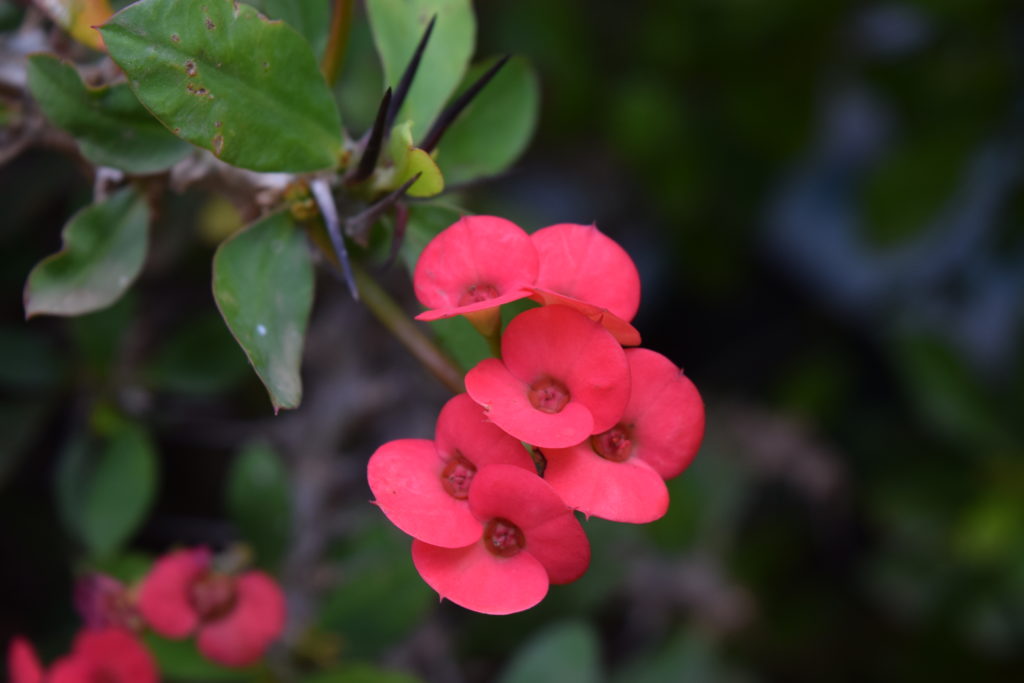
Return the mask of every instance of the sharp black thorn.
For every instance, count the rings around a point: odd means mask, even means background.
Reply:
[[[382,213],[404,195],[407,190],[419,179],[422,173],[418,173],[383,198],[360,213],[346,220],[346,233],[351,235],[357,240],[363,231],[367,231]]]
[[[434,149],[446,131],[460,114],[510,59],[511,55],[505,55],[492,66],[444,110],[440,113],[429,131],[424,137],[420,145],[422,149],[429,153]]]
[[[310,188],[324,221],[343,278],[351,294],[355,300],[359,300],[359,295],[340,228],[340,222],[336,205],[328,182],[323,179],[314,179],[310,184]]]
[[[392,98],[392,90],[388,87],[382,99],[372,128],[366,142],[358,165],[354,173],[345,180],[346,184],[355,184],[367,179],[372,173],[377,164],[382,147],[385,133],[387,129],[385,123]]]
[[[436,13],[431,19],[404,72],[395,91],[395,95],[388,110],[385,129],[390,130],[393,125],[398,113],[402,106],[418,70],[423,53],[433,31],[437,18]]]

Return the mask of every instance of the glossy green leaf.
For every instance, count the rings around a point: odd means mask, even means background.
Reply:
[[[83,155],[95,164],[117,168],[129,173],[144,174],[164,170],[189,154],[193,148],[174,136],[146,110],[125,84],[99,88],[87,88],[74,68],[49,55],[39,54],[30,56],[27,68],[28,82],[31,92],[47,117],[54,123],[74,136]]]
[[[502,172],[518,159],[528,144],[536,127],[540,102],[539,80],[528,62],[522,58],[516,57],[509,60],[452,125],[441,140],[437,160],[449,184],[461,183]],[[485,63],[472,67],[463,82],[463,88],[474,82],[491,64]]]
[[[227,504],[230,517],[239,529],[243,538],[253,546],[258,564],[271,569],[277,567],[287,547],[290,525],[290,502],[287,471],[276,452],[265,444],[255,443],[247,446],[237,455],[228,476]]]
[[[149,212],[145,199],[130,187],[126,187],[102,202],[85,208],[73,216],[62,232],[64,246],[61,251],[42,260],[30,273],[24,293],[25,308],[28,318],[39,314],[77,315],[105,308],[117,300],[136,278],[142,267],[147,252]]]
[[[157,476],[157,461],[154,445],[143,427],[122,420],[111,426],[110,433],[97,440],[81,437],[74,439],[61,456],[57,476],[57,490],[61,511],[66,525],[86,546],[95,558],[109,557],[122,547],[143,522],[154,499]]]
[[[251,5],[271,19],[283,21],[293,28],[306,39],[315,55],[321,55],[326,47],[331,17],[331,3],[324,0],[250,0],[247,4]]]
[[[221,314],[268,391],[275,409],[298,407],[301,400],[302,386],[299,372],[305,334],[313,297],[313,269],[304,235],[286,213],[277,213],[261,220],[222,243],[215,255],[213,265],[213,293]]]
[[[470,0],[368,0],[367,8],[375,43],[384,68],[386,85],[393,87],[397,85],[426,27],[434,15],[438,17],[431,39],[424,52],[418,71],[397,120],[412,119],[414,138],[419,139],[427,130],[461,81],[474,48],[476,27]]]
[[[101,30],[111,56],[127,73],[132,90],[154,115],[180,137],[207,149],[230,164],[259,171],[311,171],[335,166],[341,149],[341,121],[332,96],[319,71],[317,61],[305,40],[286,23],[268,20],[250,6],[228,0],[141,0],[118,12]]]
[[[598,639],[592,628],[584,622],[566,622],[549,627],[538,633],[520,650],[514,654],[510,664],[498,679],[499,683],[561,683],[572,680],[576,683],[597,683],[603,680],[600,663]]]

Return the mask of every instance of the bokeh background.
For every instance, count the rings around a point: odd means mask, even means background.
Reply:
[[[696,463],[672,484],[669,515],[645,527],[587,521],[594,553],[590,572],[526,613],[499,619],[440,604],[411,568],[407,540],[368,503],[365,460],[385,439],[429,436],[446,393],[327,273],[321,274],[304,367],[306,397],[302,409],[273,418],[266,395],[220,322],[209,291],[209,264],[224,208],[196,189],[168,203],[155,228],[150,260],[133,294],[108,312],[73,320],[23,320],[21,289],[32,264],[59,247],[60,226],[92,193],[85,169],[57,152],[33,148],[0,170],[0,637],[25,632],[47,653],[61,651],[77,624],[69,593],[83,553],[62,519],[56,484],[67,445],[104,403],[147,424],[160,455],[158,496],[128,555],[110,561],[113,572],[180,542],[225,546],[240,536],[226,501],[232,464],[241,449],[270,447],[284,461],[289,503],[280,570],[291,600],[290,642],[310,661],[369,661],[410,672],[428,681],[1024,681],[1024,77],[1024,8],[1009,0],[886,2],[704,0],[652,3],[492,0],[478,3],[479,56],[513,53],[531,59],[542,81],[542,106],[536,138],[513,172],[458,194],[472,211],[501,214],[532,230],[555,222],[595,222],[636,258],[645,290],[636,322],[646,345],[680,363],[705,396],[709,431]],[[380,77],[365,27],[359,25],[342,85]],[[361,131],[374,102],[342,99],[346,123]],[[396,267],[383,276],[390,290],[415,311],[407,275]]]

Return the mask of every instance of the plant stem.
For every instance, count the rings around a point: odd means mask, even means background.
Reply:
[[[351,27],[354,0],[334,0],[328,42],[321,63],[321,70],[328,84],[333,85],[339,76],[346,54],[346,49]]]
[[[352,263],[353,271],[356,283],[360,293],[360,299],[386,328],[438,379],[454,393],[464,392],[463,373],[451,359],[428,337],[424,334],[390,296],[360,265]]]

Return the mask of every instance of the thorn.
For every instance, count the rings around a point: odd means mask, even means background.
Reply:
[[[378,111],[358,165],[354,173],[345,180],[346,184],[351,185],[358,183],[368,178],[372,173],[378,161],[382,147],[384,135],[386,130],[385,121],[392,98],[392,91],[389,87],[385,92],[378,109]]]
[[[408,189],[419,179],[422,174],[418,173],[379,201],[358,214],[346,219],[346,233],[359,243],[367,243],[369,230],[383,212],[403,196]]]
[[[394,124],[395,119],[402,106],[415,77],[424,51],[433,31],[437,18],[436,13],[431,19],[404,72],[395,91],[395,95],[388,110],[385,129],[390,130]]]
[[[382,269],[387,270],[395,263],[401,247],[404,241],[407,226],[409,217],[409,209],[404,203],[395,203],[395,225],[391,243],[389,256]]]
[[[424,137],[419,147],[429,153],[434,149],[446,131],[461,113],[509,60],[512,55],[505,55],[492,66],[444,110],[440,113],[429,131]]]
[[[343,237],[340,231],[340,223],[336,205],[328,183],[325,179],[320,178],[310,181],[310,188],[325,223],[330,240],[344,280],[351,294],[355,300],[359,299],[358,291],[352,271]]]

